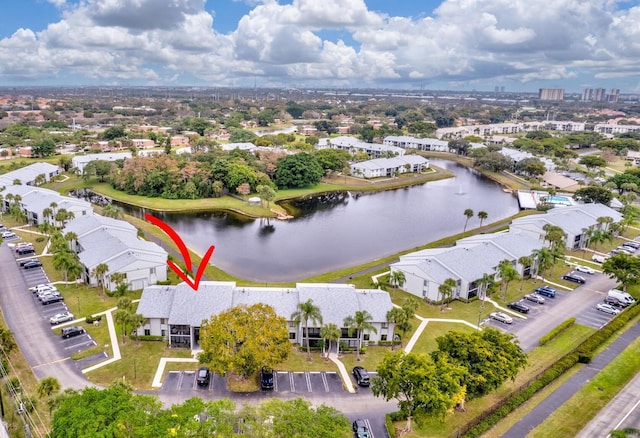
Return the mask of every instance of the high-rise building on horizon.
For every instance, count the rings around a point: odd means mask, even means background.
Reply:
[[[539,100],[555,101],[562,101],[564,98],[564,89],[554,88],[540,88],[538,96]]]

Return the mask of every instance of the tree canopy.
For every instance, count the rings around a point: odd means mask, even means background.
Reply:
[[[581,200],[586,203],[600,203],[608,206],[613,198],[613,195],[611,191],[604,187],[596,186],[587,186],[579,189],[574,192],[574,197]]]
[[[286,359],[291,351],[291,346],[286,319],[277,315],[272,307],[259,303],[251,306],[242,305],[234,307],[217,315],[212,316],[209,321],[204,322],[200,330],[200,344],[203,350],[199,357],[200,362],[209,366],[214,372],[221,374],[232,372],[244,377],[255,374],[263,366],[274,367]]]
[[[286,156],[278,160],[277,165],[277,169],[275,175],[275,180],[276,184],[279,189],[294,188],[301,188],[314,185],[319,183],[324,173],[321,166],[315,156],[307,153],[300,153]]]

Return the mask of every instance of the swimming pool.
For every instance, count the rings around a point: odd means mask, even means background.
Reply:
[[[567,205],[572,205],[572,201],[568,197],[558,196],[546,196],[540,199],[548,203],[554,204]]]

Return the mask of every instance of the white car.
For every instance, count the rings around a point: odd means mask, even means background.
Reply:
[[[604,263],[605,261],[605,260],[609,257],[596,254],[592,256],[592,261],[599,263]]]
[[[601,303],[600,303],[596,306],[597,310],[598,310],[608,314],[615,315],[620,314],[621,310],[609,304]]]
[[[507,324],[512,324],[513,320],[510,316],[504,313],[500,312],[494,312],[490,314],[491,318],[504,323]]]
[[[59,313],[51,317],[49,320],[51,325],[59,324],[64,322],[71,321],[74,319],[74,315],[70,312],[66,311],[68,312],[65,312]]]
[[[2,238],[9,238],[16,237],[16,234],[12,232],[7,230],[8,231],[4,231],[0,234]]]
[[[56,286],[52,284],[39,284],[39,285],[29,288],[30,291],[37,294],[47,292],[51,292],[58,291]]]
[[[596,271],[590,267],[578,265],[574,269],[579,272],[586,273],[592,275],[596,273]]]

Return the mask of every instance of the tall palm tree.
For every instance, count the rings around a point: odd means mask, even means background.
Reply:
[[[533,260],[531,256],[521,256],[518,260],[518,264],[523,267],[522,268],[522,272],[520,286],[520,291],[522,291],[525,276],[524,273],[527,267],[528,268],[530,269],[529,274],[531,277],[531,271],[533,263]]]
[[[482,222],[488,218],[488,213],[484,211],[479,211],[477,215],[480,220],[480,227],[482,227]]]
[[[68,270],[70,266],[76,263],[75,259],[74,254],[68,251],[56,251],[53,257],[53,265],[56,270],[62,271],[64,281],[67,282],[68,276]]]
[[[457,281],[452,278],[446,278],[443,283],[439,285],[438,289],[439,293],[442,297],[441,310],[445,309],[447,299],[451,297],[455,288],[457,287]]]
[[[391,273],[391,283],[397,287],[402,287],[406,280],[406,277],[403,271],[395,270]]]
[[[396,329],[402,332],[402,338],[406,330],[408,330],[407,325],[410,325],[409,321],[409,317],[405,311],[402,308],[394,307],[386,313],[386,319],[389,324],[394,324]],[[393,338],[391,341],[391,349],[393,352],[395,343]]]
[[[292,320],[298,325],[302,322],[304,322],[304,332],[303,341],[306,336],[307,357],[310,359],[309,333],[308,324],[310,319],[314,325],[322,324],[322,317],[320,309],[318,306],[314,305],[312,299],[310,299],[305,302],[298,304],[297,309],[291,316]]]
[[[328,358],[328,354],[331,350],[331,343],[334,342],[338,343],[342,333],[340,328],[334,323],[330,323],[323,326],[320,331],[320,336],[326,341],[328,341],[327,356]]]
[[[465,225],[464,224],[463,235],[466,231],[466,229],[469,219],[474,216],[474,212],[473,210],[468,208],[469,209],[465,209],[463,214],[466,216]]]
[[[506,298],[509,283],[513,280],[519,279],[519,275],[517,271],[509,260],[505,259],[500,262],[498,266],[498,272],[502,280],[503,300],[507,299]]]
[[[78,237],[78,236],[75,232],[69,231],[64,235],[65,239],[69,242],[69,248],[72,252],[73,250],[72,242],[73,242],[77,241]]]
[[[363,336],[365,330],[374,331],[372,332],[377,333],[377,329],[369,322],[374,318],[366,310],[356,311],[355,315],[346,317],[343,322],[348,331],[350,338],[355,328],[358,338],[357,361],[360,362],[360,351],[362,347]]]
[[[91,275],[92,277],[96,277],[97,281],[101,284],[102,292],[102,296],[104,300],[105,297],[105,290],[104,279],[105,275],[109,270],[109,269],[108,265],[104,263],[100,263],[91,271]]]
[[[489,289],[492,287],[495,282],[494,275],[489,274],[485,273],[481,278],[476,281],[479,289],[482,293],[478,293],[482,298],[483,303],[488,293]]]
[[[59,381],[54,377],[45,377],[38,383],[37,388],[37,392],[40,397],[48,397],[59,392],[61,388]]]
[[[544,274],[546,270],[550,268],[552,264],[552,254],[550,249],[546,247],[540,248],[540,249],[532,251],[532,256],[535,261],[537,268],[537,272],[540,276],[544,278]]]

